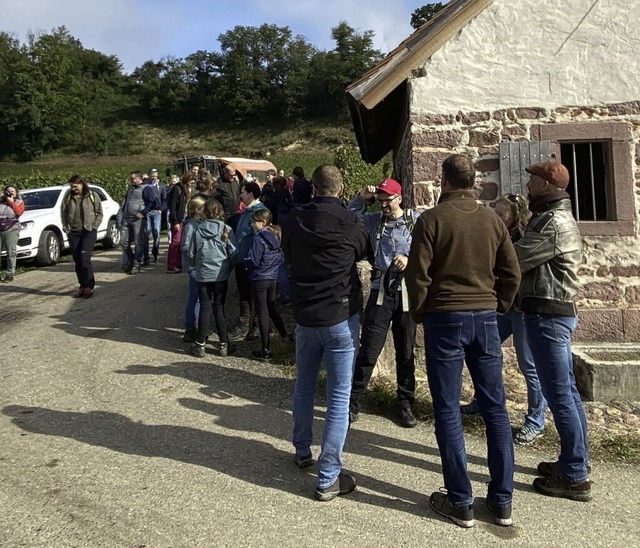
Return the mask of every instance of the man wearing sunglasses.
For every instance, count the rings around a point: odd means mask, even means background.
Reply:
[[[395,350],[398,406],[398,421],[401,426],[408,428],[416,426],[417,422],[411,408],[414,400],[415,384],[415,364],[413,347],[416,327],[409,313],[409,304],[405,286],[402,279],[411,243],[411,230],[417,215],[402,208],[402,187],[395,179],[386,179],[377,186],[367,186],[349,204],[349,209],[363,216],[371,247],[370,260],[373,266],[370,293],[365,310],[359,351],[356,359],[353,383],[350,399],[350,423],[357,421],[360,405],[360,401],[366,389],[379,356],[382,351],[391,327]],[[368,205],[373,205],[375,199],[380,208],[378,212],[365,213]]]

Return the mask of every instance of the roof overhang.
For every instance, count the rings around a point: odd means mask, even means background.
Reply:
[[[384,156],[394,145],[388,146],[384,138],[380,139],[375,126],[378,113],[386,113],[386,109],[377,110],[381,104],[398,90],[411,75],[413,71],[424,66],[430,57],[441,48],[474,18],[493,2],[493,0],[452,0],[429,21],[419,28],[381,61],[358,80],[349,86],[346,91],[357,139],[364,160],[375,164],[374,158]],[[397,135],[402,133],[403,128],[390,128],[386,126],[387,133]],[[379,156],[383,147],[388,148]]]

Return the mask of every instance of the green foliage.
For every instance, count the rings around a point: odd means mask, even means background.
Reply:
[[[367,164],[362,160],[358,147],[351,145],[343,145],[337,148],[334,157],[334,164],[340,169],[343,174],[345,186],[345,195],[350,198],[359,192],[364,186],[374,184],[376,185],[385,178],[390,176],[392,171],[391,162],[386,158],[374,165]]]
[[[440,1],[436,3],[430,3],[418,8],[412,13],[410,23],[413,28],[417,29],[427,22],[439,11],[445,7]]]

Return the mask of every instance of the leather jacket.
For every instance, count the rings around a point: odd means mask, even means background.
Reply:
[[[522,274],[522,279],[518,296],[519,300],[518,308],[527,314],[549,314],[561,316],[577,316],[577,310],[574,302],[580,288],[578,273],[582,260],[582,244],[579,231],[571,210],[571,203],[569,199],[562,199],[547,205],[532,218],[523,237],[515,245],[516,251]]]

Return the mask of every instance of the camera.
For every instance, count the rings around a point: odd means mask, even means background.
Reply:
[[[6,197],[12,197],[12,193],[8,190],[5,190],[4,195]]]

